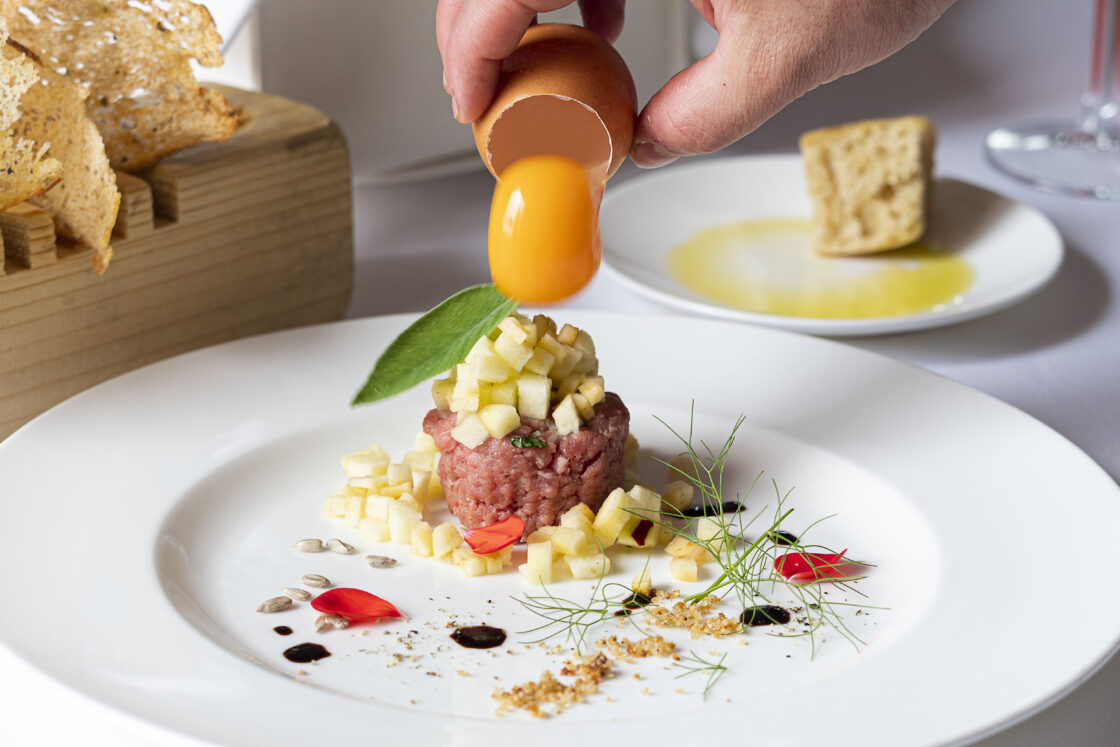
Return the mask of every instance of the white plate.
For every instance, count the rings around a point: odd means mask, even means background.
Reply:
[[[1054,225],[1040,212],[978,187],[950,179],[936,179],[928,236],[929,242],[950,247],[973,269],[973,283],[964,293],[925,312],[860,319],[836,319],[775,315],[733,308],[684,287],[668,270],[667,257],[671,250],[703,231],[743,221],[809,217],[810,209],[800,157],[793,155],[714,159],[670,168],[636,178],[606,191],[600,221],[604,265],[629,287],[657,301],[695,313],[821,335],[842,336],[869,335],[918,330],[964,321],[1001,310],[1041,289],[1059,269],[1063,253],[1062,241]],[[812,282],[824,286],[901,261],[895,257],[819,258],[810,253],[807,232],[796,245],[777,248],[770,254],[755,254],[749,265],[750,278],[760,283],[796,287]]]
[[[522,716],[492,717],[491,687],[535,678],[558,660],[540,649],[503,648],[496,657],[457,648],[446,639],[448,619],[487,620],[515,633],[531,620],[509,597],[525,591],[516,573],[467,580],[453,567],[415,558],[396,546],[377,546],[319,516],[322,499],[342,481],[339,456],[377,441],[399,456],[411,443],[429,399],[423,387],[378,405],[350,411],[346,403],[378,353],[410,317],[375,318],[263,336],[181,356],[105,383],[49,411],[0,445],[4,498],[0,520],[0,560],[10,612],[0,617],[0,643],[61,683],[106,706],[171,731],[230,745],[405,744],[503,745],[597,743],[686,744],[749,733],[757,744],[928,745],[972,738],[1036,711],[1082,681],[1111,654],[1120,636],[1120,598],[1101,592],[1101,569],[1111,568],[1120,538],[1120,490],[1097,465],[1065,439],[1010,406],[920,370],[832,342],[745,326],[701,320],[570,312],[565,318],[594,333],[609,387],[624,394],[642,447],[667,456],[676,449],[654,413],[683,428],[695,396],[697,436],[719,444],[737,413],[748,414],[728,479],[739,491],[758,469],[793,491],[791,530],[834,512],[813,537],[877,564],[852,601],[890,609],[845,614],[866,645],[858,650],[831,633],[811,657],[807,640],[774,639],[757,629],[738,642],[675,639],[704,656],[726,650],[731,669],[704,703],[697,679],[674,680],[662,659],[625,664],[599,695],[544,724]],[[309,571],[383,595],[412,617],[409,621],[315,636],[308,606],[275,615],[255,615],[254,607]],[[355,556],[299,554],[290,548],[297,538],[336,536],[402,559],[396,569],[373,571]],[[301,674],[280,656],[284,647],[308,640],[323,642],[335,655]],[[554,591],[580,597],[588,583],[568,581]],[[669,583],[660,552],[652,564],[656,584]],[[643,561],[638,556],[621,561],[623,584]],[[755,510],[774,500],[764,487],[749,500]],[[270,631],[280,623],[297,629],[289,639]],[[419,658],[387,666],[393,652]],[[1090,611],[1065,619],[1069,603]]]

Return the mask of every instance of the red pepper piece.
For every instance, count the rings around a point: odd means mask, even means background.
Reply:
[[[402,617],[400,611],[389,602],[368,592],[359,589],[342,587],[331,589],[317,596],[311,603],[312,608],[319,612],[339,614],[344,617],[352,624],[367,622],[375,622],[380,619]]]
[[[837,579],[845,579],[860,575],[860,564],[846,561],[842,558],[847,551],[846,549],[839,554],[829,553],[788,553],[775,558],[774,569],[787,580],[801,584],[828,578]]]
[[[511,545],[521,537],[525,528],[524,520],[515,515],[511,515],[510,517],[488,526],[475,529],[464,529],[464,538],[466,542],[476,554],[489,554],[500,550]]]

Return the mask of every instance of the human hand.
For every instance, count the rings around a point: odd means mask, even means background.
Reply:
[[[648,102],[638,117],[631,157],[638,166],[649,168],[664,165],[681,156],[716,151],[746,135],[799,96],[820,85],[874,64],[905,46],[934,22],[955,0],[692,0],[693,5],[720,36],[714,51],[671,78]],[[452,94],[456,118],[467,123],[480,116],[494,95],[502,60],[511,53],[538,12],[547,12],[571,4],[572,0],[440,0],[437,12],[437,36],[444,63],[445,85]],[[587,27],[613,42],[621,30],[624,0],[578,0]]]

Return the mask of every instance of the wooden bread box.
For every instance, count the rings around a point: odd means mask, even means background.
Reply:
[[[338,127],[318,110],[280,97],[215,86],[241,111],[242,125],[227,142],[202,144],[168,157],[144,172],[117,175],[121,204],[113,238],[114,258],[102,277],[91,268],[91,251],[56,236],[50,215],[26,203],[0,214],[4,250],[0,284],[0,440],[53,405],[97,383],[127,371],[190,350],[254,334],[340,319],[348,307],[353,277],[353,239],[350,165],[346,143]]]

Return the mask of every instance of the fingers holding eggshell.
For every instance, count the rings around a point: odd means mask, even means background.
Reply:
[[[618,38],[623,28],[624,18],[625,0],[579,0],[579,5],[584,26],[589,30],[598,34],[613,44]]]

